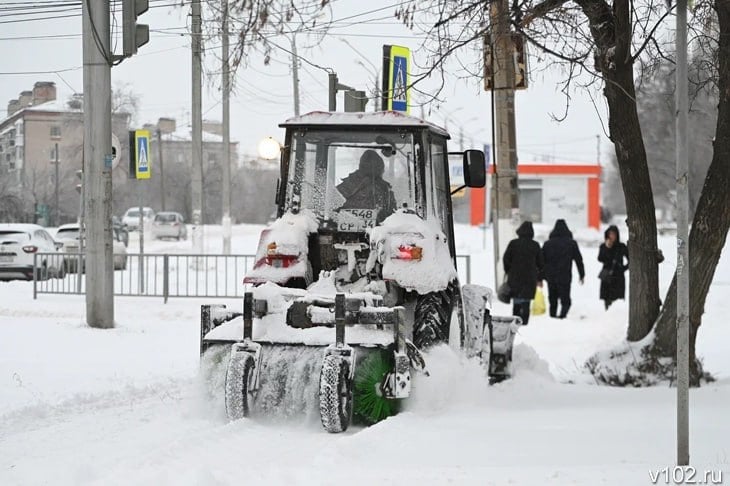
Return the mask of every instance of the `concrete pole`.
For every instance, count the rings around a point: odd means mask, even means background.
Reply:
[[[230,215],[231,205],[231,178],[230,133],[230,76],[229,53],[228,18],[228,0],[222,0],[222,146],[222,222],[223,244],[223,254],[229,255],[231,252],[231,219]]]
[[[676,134],[676,156],[677,228],[677,437],[677,466],[689,466],[689,342],[690,338],[688,313],[690,304],[689,293],[689,203],[688,180],[689,161],[688,156],[688,78],[687,55],[687,0],[678,0],[676,14],[676,52],[677,57],[676,80]]]
[[[139,203],[139,256],[140,254],[138,265],[138,291],[141,295],[144,291],[144,233],[145,225],[144,214],[143,195],[142,180],[136,180]]]
[[[54,225],[59,226],[60,213],[59,202],[59,148],[58,143],[55,143],[54,149],[55,151],[55,159],[54,163],[55,167],[55,174],[54,181],[55,185],[54,192],[54,206],[55,204]]]
[[[192,110],[191,122],[192,126],[191,188],[192,222],[192,238],[193,252],[199,254],[203,253],[202,208],[202,169],[203,161],[202,132],[202,32],[201,5],[200,0],[192,0]]]
[[[292,65],[293,87],[294,108],[294,112],[295,116],[300,116],[300,105],[299,82],[298,67],[299,61],[297,53],[296,43],[296,39],[293,35],[291,43],[292,55]]]
[[[112,135],[111,126],[111,90],[110,15],[109,0],[82,1],[83,48],[84,124],[84,167],[85,215],[87,243],[86,256],[86,318],[88,326],[100,328],[113,328],[114,322],[111,204],[112,185],[111,172]]]
[[[161,203],[161,211],[166,211],[165,196],[164,169],[163,160],[162,137],[161,128],[158,127],[156,131],[158,147],[158,162],[160,169],[160,181]]]
[[[493,190],[495,195],[494,239],[495,267],[495,289],[501,284],[504,274],[501,257],[509,241],[515,237],[515,230],[519,220],[519,202],[516,139],[514,87],[515,83],[514,48],[511,38],[508,0],[497,0],[490,3],[490,14],[492,30],[492,43],[494,83],[493,91],[496,137],[495,177]]]

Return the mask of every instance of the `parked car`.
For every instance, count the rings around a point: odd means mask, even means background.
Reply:
[[[160,212],[155,216],[152,228],[152,233],[155,239],[170,238],[176,238],[178,241],[187,239],[187,231],[183,216],[179,213],[175,212]]]
[[[55,253],[58,248],[50,234],[41,226],[33,224],[0,224],[0,279],[6,280],[18,278],[32,280],[35,272],[38,279],[44,280],[50,277],[64,278],[65,273],[62,259],[44,256],[39,263],[38,269],[34,271],[34,253]]]
[[[56,239],[62,246],[62,252],[69,254],[76,254],[80,252],[79,225],[75,223],[60,226],[56,233]],[[121,233],[115,228],[113,228],[113,252],[114,270],[122,269],[126,269],[127,263],[127,255],[126,248],[121,238]],[[78,256],[69,255],[64,258],[65,270],[72,273],[77,271]],[[85,270],[82,262],[82,272]]]
[[[122,223],[131,231],[137,231],[139,228],[139,220],[140,218],[139,207],[132,207],[127,210],[122,218]],[[143,218],[146,229],[153,220],[155,216],[155,211],[149,207],[143,207]]]
[[[129,246],[128,245],[129,239],[129,231],[127,225],[122,222],[121,218],[113,215],[112,218],[112,223],[114,230],[119,233],[120,240],[124,243],[125,247]]]

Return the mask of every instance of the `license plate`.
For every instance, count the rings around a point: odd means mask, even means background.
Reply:
[[[13,256],[11,255],[0,255],[0,263],[8,263],[13,261]]]
[[[369,228],[373,228],[375,225],[377,215],[377,211],[372,209],[341,209],[338,221],[338,230],[344,232],[362,232]]]

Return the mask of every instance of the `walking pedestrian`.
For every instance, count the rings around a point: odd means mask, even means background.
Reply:
[[[604,232],[605,242],[599,247],[598,261],[603,264],[599,277],[601,281],[600,288],[600,299],[604,300],[606,310],[616,299],[625,299],[625,278],[624,273],[629,267],[629,260],[628,249],[626,245],[620,241],[620,235],[617,226],[612,225]],[[624,258],[627,260],[624,265]]]
[[[503,257],[503,264],[513,304],[513,315],[521,317],[523,325],[527,325],[530,317],[530,301],[534,298],[537,286],[542,287],[542,274],[544,263],[542,252],[539,244],[534,239],[534,230],[531,222],[523,222],[516,232],[519,237],[509,242]]]
[[[571,306],[572,265],[574,261],[578,270],[581,286],[584,282],[585,271],[581,253],[565,220],[559,218],[549,236],[549,240],[545,242],[542,249],[545,263],[544,276],[548,286],[549,315],[554,318],[556,317],[562,319],[566,317]],[[560,313],[558,314],[558,302],[560,302]]]

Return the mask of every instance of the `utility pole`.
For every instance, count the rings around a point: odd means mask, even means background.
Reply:
[[[676,52],[677,57],[676,80],[676,134],[676,167],[677,221],[677,377],[677,466],[689,466],[689,366],[690,362],[689,345],[690,340],[689,323],[690,294],[689,267],[689,202],[688,179],[689,164],[688,151],[688,83],[687,38],[687,0],[678,0],[676,12]]]
[[[202,53],[201,5],[200,0],[192,0],[191,6],[192,20],[192,112],[191,118],[192,130],[191,204],[192,208],[192,237],[193,251],[198,254],[202,254],[203,250],[202,215],[202,166],[203,162],[202,137]]]
[[[492,87],[493,91],[496,137],[496,163],[493,187],[495,202],[494,235],[495,289],[501,284],[504,274],[503,267],[499,264],[502,253],[513,236],[519,217],[519,204],[515,115],[515,83],[514,46],[511,38],[508,0],[496,0],[490,3],[491,35],[494,83]]]
[[[161,211],[165,211],[166,207],[165,202],[165,195],[164,172],[163,160],[162,137],[162,132],[159,123],[156,130],[157,141],[158,143],[158,161],[160,169],[160,181],[161,203]]]
[[[336,107],[338,86],[338,78],[336,73],[330,72],[328,75],[328,90],[329,94],[328,111],[332,112],[336,111]]]
[[[228,16],[228,0],[222,0],[222,146],[222,162],[223,166],[222,175],[222,222],[223,244],[223,254],[229,255],[231,252],[231,219],[230,215],[231,203],[231,182],[230,139],[230,76],[229,53]]]
[[[54,163],[55,167],[55,172],[54,183],[55,181],[54,198],[55,209],[54,222],[55,226],[59,226],[60,213],[59,204],[59,148],[58,143],[55,143],[54,149],[55,157]]]
[[[291,41],[292,57],[292,65],[293,87],[294,108],[294,112],[295,116],[300,116],[300,105],[299,84],[299,80],[298,67],[299,61],[297,53],[296,42],[295,36],[293,36]]]
[[[83,32],[84,138],[84,167],[85,217],[86,227],[84,231],[87,237],[85,262],[86,276],[86,318],[88,326],[100,328],[112,328],[114,324],[112,232],[111,223],[111,196],[112,190],[111,167],[112,163],[111,94],[110,12],[109,0],[82,1]]]

